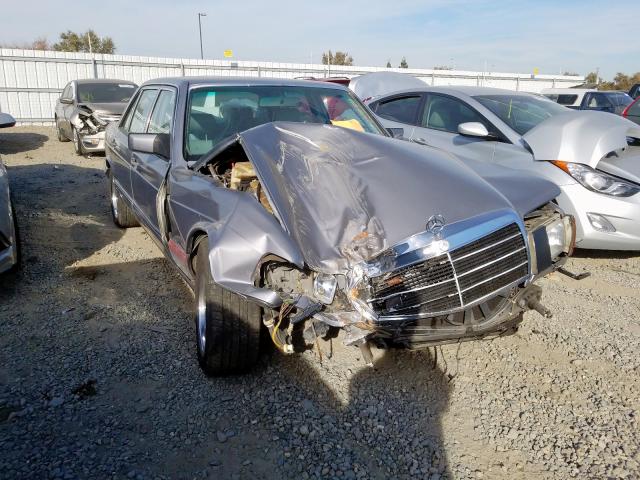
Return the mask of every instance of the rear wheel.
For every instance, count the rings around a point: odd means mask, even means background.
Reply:
[[[130,207],[126,203],[114,184],[113,177],[110,172],[108,175],[109,183],[110,206],[113,220],[116,225],[122,228],[137,227],[139,223]]]
[[[17,219],[15,211],[13,204],[10,199],[10,207],[12,216],[14,232],[14,244],[16,263],[11,267],[9,271],[14,272],[20,268],[21,260],[21,256],[20,233],[18,227]]]
[[[208,238],[200,243],[196,258],[196,289],[195,296],[196,310],[195,314],[197,354],[201,368],[209,375],[222,375],[247,371],[256,363],[259,353],[261,318],[261,307],[221,287],[214,282],[211,274],[208,257],[209,249]]]

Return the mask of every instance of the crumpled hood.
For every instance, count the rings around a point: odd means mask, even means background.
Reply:
[[[438,151],[404,141],[327,125],[276,122],[267,124],[245,131],[239,135],[240,142],[253,164],[275,210],[283,225],[298,245],[308,266],[315,270],[331,273],[345,272],[352,260],[370,258],[414,234],[425,230],[427,221],[432,215],[441,214],[449,224],[494,211],[509,209],[522,213],[531,210],[555,197],[560,192],[550,182],[531,183],[530,179],[517,172],[491,172],[487,181],[456,158]],[[493,185],[503,185],[507,191],[500,193]],[[506,198],[513,193],[513,201]]]
[[[627,137],[640,138],[640,126],[622,117],[610,113],[590,111],[569,111],[569,112],[553,116],[537,125],[522,137],[532,150],[535,160],[556,160],[586,164],[593,168],[609,153],[627,147]]]
[[[84,105],[91,109],[93,112],[117,115],[122,115],[128,103],[127,102],[109,103],[93,103],[85,102],[80,105]]]

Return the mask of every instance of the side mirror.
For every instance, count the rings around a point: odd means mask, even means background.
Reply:
[[[61,104],[71,104],[73,103],[73,99],[69,98],[60,97],[59,101],[60,101]]]
[[[16,121],[10,114],[4,113],[0,113],[0,128],[6,128],[11,127],[15,125]]]
[[[153,154],[169,159],[170,157],[170,137],[168,133],[158,134],[131,133],[128,137],[128,146],[130,151]]]
[[[482,123],[478,122],[466,122],[458,125],[458,133],[462,135],[467,136],[482,138],[486,138],[491,137],[486,127]]]
[[[404,134],[404,129],[402,128],[386,128],[387,132],[394,138],[399,138],[399,139],[403,138]]]

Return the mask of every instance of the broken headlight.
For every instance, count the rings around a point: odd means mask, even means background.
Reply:
[[[546,226],[546,230],[551,258],[554,259],[560,256],[563,252],[568,251],[567,240],[567,235],[565,223],[563,219],[559,219],[553,223]]]
[[[599,171],[583,164],[557,161],[553,161],[552,163],[564,171],[586,188],[595,192],[620,197],[628,197],[640,192],[640,185],[629,182]]]
[[[313,283],[313,293],[315,298],[324,304],[332,304],[336,291],[337,281],[334,275],[322,273],[316,273]]]

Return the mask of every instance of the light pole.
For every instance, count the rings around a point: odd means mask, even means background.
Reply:
[[[205,13],[198,13],[199,34],[200,41],[201,59],[203,59],[203,52],[202,37],[201,18],[202,17],[208,15]]]

